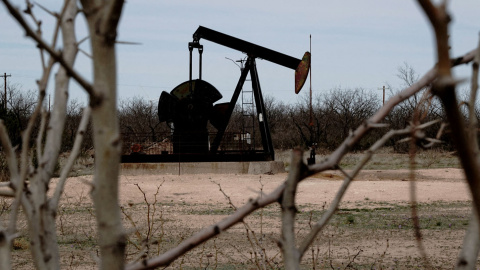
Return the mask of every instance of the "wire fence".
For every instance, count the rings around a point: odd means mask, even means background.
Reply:
[[[166,155],[181,151],[182,153],[197,152],[201,149],[206,152],[210,151],[214,139],[218,133],[197,134],[191,133],[180,134],[168,132],[164,133],[130,133],[122,133],[123,144],[122,155],[142,154],[145,155]],[[246,152],[256,150],[253,136],[249,133],[226,132],[223,137],[219,146],[218,151],[225,151]]]

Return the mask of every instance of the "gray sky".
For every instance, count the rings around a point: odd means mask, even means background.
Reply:
[[[399,0],[350,0],[332,1],[310,0],[301,1],[259,0],[226,1],[222,0],[205,1],[167,0],[159,1],[131,0],[126,3],[119,29],[119,40],[143,43],[140,45],[118,45],[119,99],[139,96],[156,102],[162,91],[168,91],[188,79],[188,44],[199,25],[207,27],[298,58],[309,49],[309,35],[312,34],[312,81],[314,94],[326,92],[334,88],[353,89],[359,87],[378,93],[379,101],[382,97],[379,88],[388,83],[397,88],[401,88],[401,82],[396,76],[398,67],[406,62],[421,75],[435,63],[432,31],[426,19],[415,1]],[[0,72],[10,74],[9,83],[18,84],[24,89],[36,89],[35,81],[41,76],[39,55],[31,40],[26,39],[23,33],[1,4],[0,13]],[[226,57],[236,60],[245,57],[242,53],[202,39],[204,47],[203,62],[203,79],[214,85],[223,94],[225,102],[230,99],[240,74],[239,68]],[[478,44],[480,0],[457,0],[450,3],[452,17],[451,32],[452,56],[460,55],[474,48]],[[294,92],[294,71],[263,60],[257,60],[257,67],[263,93],[284,102],[295,103],[299,98]],[[37,16],[42,19],[45,40],[51,40],[51,27],[54,21],[46,13],[36,8]],[[90,59],[80,54],[74,67],[87,78],[91,77]],[[82,39],[86,35],[83,15],[77,17],[77,38]],[[85,93],[74,83],[70,97],[86,101]],[[58,11],[60,1],[38,1],[46,7]],[[470,76],[469,67],[463,67],[455,72],[462,77]],[[194,53],[194,78],[196,78],[198,56]],[[81,47],[84,51],[90,51],[86,41]],[[308,92],[307,84],[300,95]],[[14,1],[20,5],[24,1]]]

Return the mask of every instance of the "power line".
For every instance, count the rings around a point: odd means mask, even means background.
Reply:
[[[7,77],[11,77],[11,74],[7,75],[5,72],[4,75],[0,75],[0,77],[3,77],[4,79],[4,106],[6,112],[7,109]]]

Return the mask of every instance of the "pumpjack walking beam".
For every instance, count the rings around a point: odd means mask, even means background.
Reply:
[[[250,56],[254,57],[258,57],[283,66],[296,70],[301,61],[301,60],[278,52],[231,36],[222,33],[202,26],[200,26],[193,35],[194,42],[198,42],[202,38],[213,42],[245,53]]]

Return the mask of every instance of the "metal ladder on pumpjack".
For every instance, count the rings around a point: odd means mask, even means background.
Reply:
[[[254,95],[252,89],[247,90],[243,87],[241,97],[242,95],[241,111],[242,109],[242,133],[240,137],[242,144],[241,151],[250,151],[255,150],[255,114],[256,116],[255,110],[256,110],[254,102]]]

